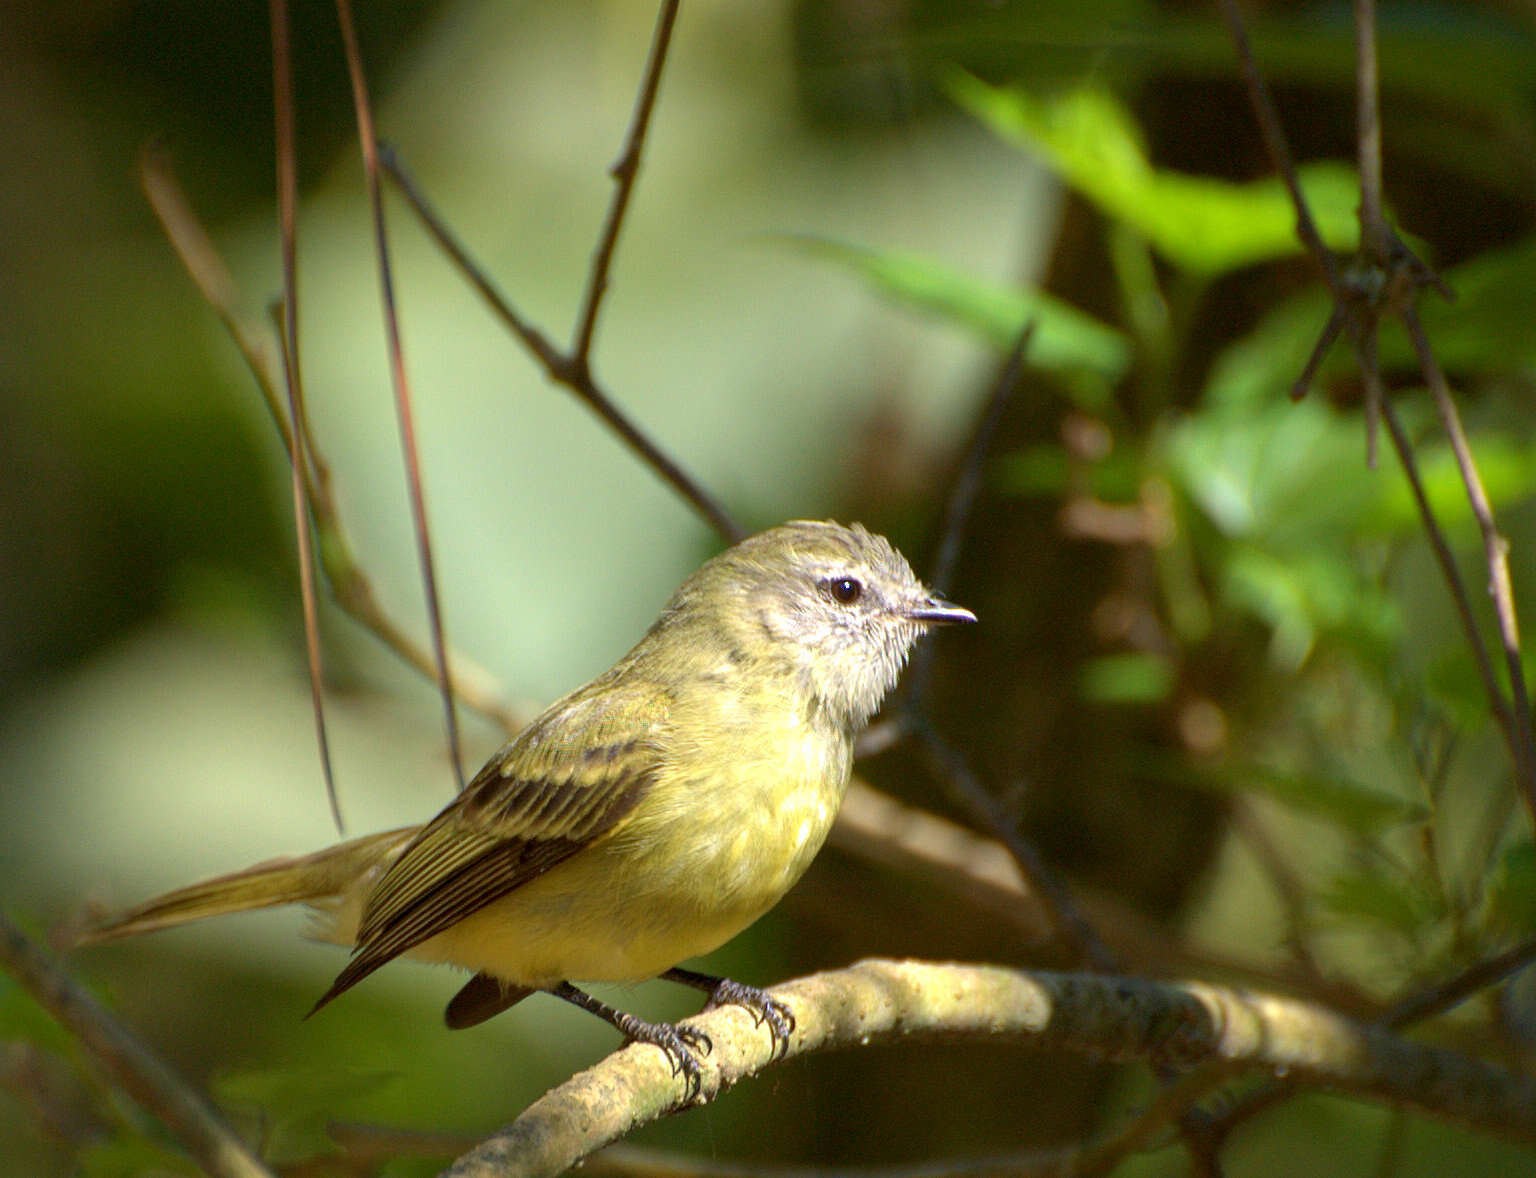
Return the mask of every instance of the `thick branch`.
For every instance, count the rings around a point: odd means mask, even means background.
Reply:
[[[797,1020],[785,1057],[911,1037],[1005,1035],[1114,1060],[1148,1058],[1178,1068],[1210,1063],[1240,1073],[1283,1073],[1296,1082],[1369,1096],[1512,1138],[1536,1143],[1536,1079],[1345,1019],[1323,1008],[1274,996],[1191,983],[1168,984],[1087,974],[1032,973],[995,967],[875,960],[784,984],[771,992],[792,1006]],[[530,1178],[561,1173],[592,1152],[652,1120],[685,1107],[684,1081],[674,1075],[663,1052],[648,1046],[629,1046],[545,1095],[512,1124],[461,1158],[445,1173],[450,1178]],[[723,1007],[688,1021],[714,1043],[703,1064],[702,1104],[773,1062],[770,1035],[743,1008]]]

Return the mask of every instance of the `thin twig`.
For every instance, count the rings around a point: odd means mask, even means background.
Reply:
[[[1008,405],[1019,386],[1025,359],[1036,330],[1036,320],[1030,319],[1021,328],[1007,356],[975,426],[973,434],[950,490],[945,509],[939,547],[930,570],[928,585],[942,596],[948,592],[969,520],[982,484],[982,470]]]
[[[369,578],[354,558],[352,544],[334,498],[328,467],[310,429],[301,395],[296,429],[304,436],[303,449],[310,462],[296,463],[294,428],[277,389],[280,382],[265,333],[239,313],[240,293],[200,220],[190,207],[163,153],[153,144],[140,154],[141,182],[168,239],[201,294],[232,339],[253,377],[290,462],[302,467],[323,564],[335,600],[347,614],[428,679],[436,679],[434,656],[382,610]],[[509,732],[518,730],[526,718],[507,702],[493,674],[456,652],[450,657],[456,696]]]
[[[1357,146],[1360,192],[1358,216],[1362,228],[1361,247],[1363,256],[1380,266],[1387,261],[1389,238],[1383,210],[1383,178],[1376,36],[1375,31],[1375,0],[1354,0],[1356,58],[1355,62]]]
[[[1308,977],[1315,982],[1322,983],[1326,977],[1311,947],[1308,931],[1306,890],[1294,867],[1285,857],[1270,831],[1260,818],[1246,797],[1238,797],[1230,811],[1234,832],[1248,845],[1279,896],[1286,920],[1288,941],[1296,961]]]
[[[1299,176],[1272,97],[1250,47],[1245,26],[1234,0],[1219,0],[1236,51],[1239,65],[1268,152],[1290,195],[1296,218],[1296,232],[1307,251],[1321,266],[1331,289],[1338,295],[1343,290],[1336,262],[1323,240],[1301,190]]]
[[[374,227],[393,393],[405,467],[438,684],[443,701],[450,758],[460,791],[465,785],[455,700],[449,671],[441,608],[432,553],[408,379],[406,373],[393,288],[376,137],[369,95],[349,0],[335,0],[347,63]]]
[[[951,797],[1007,849],[1033,893],[1041,900],[1042,909],[1056,937],[1071,947],[1078,957],[1095,970],[1107,971],[1115,967],[1116,959],[1079,910],[1070,893],[1027,840],[1018,833],[1016,820],[978,779],[958,750],[942,738],[919,712],[909,714],[910,730],[924,752],[932,773],[948,788]]]
[[[679,494],[725,541],[735,543],[747,534],[719,502],[622,412],[588,369],[554,345],[544,333],[521,316],[486,273],[476,263],[429,201],[396,153],[387,143],[381,146],[381,163],[423,224],[501,321],[511,330],[540,363],[549,378],[571,391],[593,412],[648,466]]]
[[[1071,1172],[1074,1178],[1094,1178],[1111,1173],[1124,1159],[1144,1150],[1174,1123],[1179,1122],[1188,1150],[1203,1160],[1209,1152],[1210,1135],[1202,1118],[1198,1131],[1187,1126],[1198,1112],[1190,1106],[1232,1076],[1231,1069],[1219,1064],[1212,1064],[1182,1073],[1161,1087],[1154,1098],[1126,1124],[1099,1141],[1084,1145]]]
[[[1498,984],[1536,959],[1536,937],[1532,937],[1494,957],[1475,964],[1463,972],[1396,1003],[1378,1020],[1381,1026],[1394,1030],[1402,1030],[1446,1012],[1480,992]]]
[[[636,180],[652,113],[654,109],[680,0],[662,0],[645,71],[621,155],[609,170],[615,185],[605,221],[588,275],[586,287],[571,350],[572,360],[581,372],[589,370],[591,349],[601,303],[607,288],[615,249]]]
[[[296,250],[297,224],[297,190],[291,46],[287,0],[271,0],[270,10],[274,81],[275,149],[284,295],[278,324],[289,416],[299,443],[290,456],[291,489],[311,697],[317,744],[327,796],[338,835],[346,833],[337,793],[324,710],[324,670],[319,632],[314,545],[304,470],[309,461],[306,432],[301,426],[302,387],[298,335],[298,296]]]
[[[1467,496],[1482,537],[1492,599],[1513,701],[1513,731],[1509,734],[1517,776],[1532,816],[1536,819],[1536,736],[1520,650],[1518,623],[1508,564],[1508,542],[1498,531],[1489,499],[1479,474],[1458,411],[1447,382],[1414,308],[1404,307],[1402,317],[1454,453]]]
[[[124,1028],[5,917],[0,914],[0,965],[73,1037],[122,1092],[159,1121],[208,1174],[220,1178],[274,1178],[272,1173],[203,1098]]]
[[[1433,510],[1419,472],[1409,437],[1390,401],[1383,400],[1382,415],[1406,477],[1427,536],[1449,590],[1495,717],[1512,749],[1516,744],[1515,720],[1495,674],[1491,657],[1476,620],[1466,588],[1448,541]]]
[[[969,442],[957,468],[946,503],[938,548],[928,576],[928,586],[941,597],[948,595],[970,516],[982,485],[982,470],[1008,405],[1019,385],[1026,355],[1035,331],[1035,321],[1031,318],[1021,329],[1003,364],[978,417]],[[929,686],[935,647],[934,642],[919,643],[912,656],[905,680],[904,708],[921,708]]]
[[[1536,960],[1536,936],[1492,958],[1475,964],[1464,971],[1396,1003],[1372,1021],[1372,1025],[1393,1031],[1401,1031],[1444,1013],[1477,994],[1498,984]],[[1239,1125],[1296,1094],[1297,1086],[1286,1081],[1270,1080],[1249,1091],[1209,1117],[1209,1133],[1218,1141],[1225,1139]]]

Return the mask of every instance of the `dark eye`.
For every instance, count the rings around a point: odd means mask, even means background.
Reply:
[[[826,583],[828,592],[836,602],[846,605],[851,604],[858,600],[862,595],[864,587],[859,580],[849,577],[832,578]]]

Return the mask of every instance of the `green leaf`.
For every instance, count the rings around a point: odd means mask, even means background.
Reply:
[[[1082,697],[1094,703],[1122,705],[1141,705],[1158,703],[1169,697],[1175,682],[1174,668],[1165,657],[1143,652],[1129,652],[1099,657],[1086,662],[1081,669],[1079,687]]]
[[[1484,681],[1473,658],[1463,642],[1453,642],[1432,656],[1424,667],[1421,683],[1417,685],[1421,692],[1447,708],[1458,724],[1472,731],[1490,722],[1489,699]],[[1536,652],[1522,650],[1521,657],[1524,678],[1528,684],[1536,681]],[[1507,682],[1504,659],[1500,659],[1495,674],[1501,685]]]
[[[1084,371],[1095,375],[1108,385],[1118,381],[1130,363],[1132,347],[1124,335],[1084,312],[1048,294],[1000,286],[918,254],[901,251],[879,251],[838,241],[808,236],[794,236],[787,239],[813,255],[835,262],[857,274],[879,293],[898,302],[968,328],[1000,348],[1010,348],[1025,323],[1033,318],[1037,327],[1026,359],[1031,366],[1049,371]]]
[[[1474,461],[1489,502],[1496,507],[1530,497],[1536,490],[1536,442],[1519,441],[1502,434],[1484,433],[1468,440]],[[1441,525],[1456,538],[1474,533],[1477,527],[1457,460],[1447,443],[1423,446],[1416,451],[1417,464],[1426,495]],[[1371,512],[1362,521],[1362,526],[1388,536],[1421,530],[1421,517],[1406,476],[1400,474],[1384,484]]]
[[[1324,547],[1314,552],[1277,553],[1247,544],[1236,546],[1226,559],[1223,583],[1224,596],[1231,603],[1263,620],[1272,630],[1270,657],[1277,667],[1289,673],[1302,667],[1319,633],[1327,633],[1365,649],[1381,650],[1401,632],[1401,613],[1396,603],[1375,581],[1358,573],[1345,552]]]
[[[1496,868],[1488,900],[1490,918],[1520,936],[1536,930],[1536,844],[1525,838],[1506,847]]]
[[[1536,236],[1527,236],[1502,249],[1487,251],[1445,272],[1443,278],[1456,297],[1452,304],[1430,293],[1419,303],[1424,329],[1443,368],[1451,369],[1508,370],[1536,365],[1536,332],[1532,331],[1531,304],[1533,287],[1536,283]],[[1400,332],[1384,337],[1382,354],[1384,363],[1400,362],[1418,368],[1417,358]]]
[[[1242,183],[1154,168],[1148,159],[1134,123],[1121,104],[1104,90],[1079,89],[1052,99],[1038,98],[1018,89],[992,86],[967,73],[951,72],[947,80],[952,98],[1005,140],[1039,155],[1070,185],[1110,217],[1140,232],[1161,255],[1180,267],[1211,278],[1247,265],[1301,252],[1290,196],[1277,177]],[[1320,233],[1331,249],[1346,251],[1356,248],[1358,185],[1353,169],[1341,163],[1317,163],[1299,168],[1299,180]]]
[[[1212,770],[1184,771],[1179,779],[1211,791],[1228,793],[1247,792],[1267,797],[1292,809],[1316,815],[1341,828],[1368,835],[1406,824],[1426,821],[1429,815],[1426,807],[1348,779],[1314,773],[1293,772],[1252,763],[1231,763]]]
[[[1411,937],[1444,915],[1443,907],[1431,891],[1407,878],[1366,872],[1354,872],[1338,876],[1320,896],[1324,907],[1336,915],[1354,921],[1365,920]]]
[[[1223,408],[1213,407],[1179,421],[1167,435],[1166,450],[1171,474],[1225,536],[1261,541],[1269,546],[1305,552],[1315,548],[1322,536],[1337,540],[1356,535],[1364,507],[1374,502],[1384,477],[1365,468],[1363,440],[1358,419],[1336,413],[1318,400],[1295,404],[1282,400]]]

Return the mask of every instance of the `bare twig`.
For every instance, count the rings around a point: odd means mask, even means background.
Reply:
[[[957,470],[946,504],[939,548],[929,573],[929,586],[942,596],[948,592],[970,516],[982,484],[982,471],[1006,409],[1019,385],[1026,356],[1036,330],[1036,320],[1030,319],[1021,328],[1001,368],[977,422],[963,459]]]
[[[1354,0],[1356,61],[1355,66],[1356,92],[1357,156],[1361,194],[1358,214],[1362,230],[1361,248],[1364,256],[1381,265],[1388,259],[1390,236],[1384,217],[1382,160],[1375,25],[1375,0]]]
[[[1498,682],[1491,658],[1472,609],[1470,598],[1448,541],[1435,515],[1419,472],[1411,441],[1390,401],[1382,402],[1383,418],[1409,484],[1427,536],[1449,590],[1495,719],[1513,749],[1517,745],[1516,719]]]
[[[1070,892],[1018,830],[1016,820],[972,772],[961,753],[942,738],[919,712],[911,712],[908,718],[911,733],[918,741],[932,772],[948,789],[951,797],[1008,850],[1033,893],[1041,900],[1042,908],[1055,936],[1071,948],[1076,955],[1094,969],[1106,971],[1115,967],[1115,957],[1079,910]]]
[[[1220,6],[1236,51],[1239,66],[1268,152],[1290,195],[1296,217],[1296,232],[1307,251],[1322,268],[1331,289],[1338,295],[1342,288],[1336,262],[1323,240],[1301,191],[1299,177],[1272,97],[1252,52],[1244,23],[1234,0],[1220,0]]]
[[[308,432],[302,427],[302,387],[298,336],[297,237],[297,189],[291,49],[287,0],[271,0],[270,10],[274,79],[275,148],[284,292],[279,329],[289,419],[298,443],[290,454],[291,489],[310,686],[317,743],[328,801],[338,834],[346,833],[337,793],[324,712],[324,673],[319,631],[313,538],[304,471],[309,462]]]
[[[584,373],[589,367],[592,344],[602,300],[607,289],[614,252],[637,177],[650,120],[656,101],[680,0],[661,0],[652,44],[624,146],[618,159],[609,170],[615,185],[605,221],[587,278],[587,284],[571,350],[572,361]]]
[[[1006,408],[1018,387],[1028,349],[1036,328],[1032,318],[1021,329],[1002,366],[973,429],[972,435],[956,471],[946,503],[938,548],[928,575],[928,586],[941,597],[948,594],[971,513],[982,484],[982,470]],[[921,708],[930,682],[935,643],[919,643],[913,654],[905,680],[904,711]]]
[[[1531,937],[1496,956],[1475,964],[1461,973],[1394,1004],[1379,1020],[1381,1026],[1394,1030],[1401,1030],[1446,1012],[1480,992],[1500,983],[1536,959],[1536,937]]]
[[[393,392],[405,466],[438,685],[443,699],[450,758],[460,790],[465,784],[455,701],[448,664],[441,608],[432,553],[412,408],[396,309],[384,211],[377,142],[363,64],[351,12],[351,0],[335,0],[350,80],[374,228]]]
[[[1238,797],[1231,810],[1233,829],[1251,850],[1279,896],[1287,924],[1287,940],[1296,961],[1308,977],[1320,983],[1325,975],[1312,949],[1308,932],[1306,889],[1293,866],[1285,857],[1271,833],[1246,797]]]
[[[1489,585],[1513,699],[1513,731],[1509,736],[1518,779],[1533,817],[1536,817],[1536,736],[1521,656],[1518,624],[1508,564],[1508,543],[1498,530],[1457,409],[1446,380],[1414,307],[1404,307],[1402,316],[1453,451],[1483,541],[1485,561],[1489,571]]]
[[[436,679],[434,657],[382,610],[368,576],[354,558],[352,545],[332,492],[328,468],[310,430],[302,397],[298,402],[298,430],[304,437],[303,448],[311,460],[299,464],[295,458],[294,427],[277,389],[280,383],[265,333],[239,312],[240,294],[198,217],[191,209],[163,154],[151,146],[141,154],[141,179],[148,198],[168,238],[203,297],[232,338],[254,378],[291,462],[301,467],[318,537],[321,558],[332,592],[341,608],[426,678]],[[461,654],[453,653],[451,661],[455,692],[466,704],[512,732],[521,727],[525,718],[505,700],[493,675]]]
[[[1007,1035],[1045,1046],[1116,1060],[1146,1057],[1188,1067],[1205,1065],[1238,1073],[1286,1073],[1303,1083],[1365,1095],[1522,1141],[1536,1141],[1536,1079],[1344,1019],[1328,1010],[1278,997],[1192,983],[1164,984],[1092,974],[1060,974],[921,962],[869,961],[774,987],[773,995],[793,1008],[797,1024],[782,1058],[932,1035]],[[648,1046],[629,1046],[545,1095],[513,1122],[446,1170],[448,1178],[477,1178],[554,1175],[633,1129],[688,1105],[686,1083],[673,1073],[664,1054]],[[711,1039],[697,1102],[703,1103],[775,1062],[777,1048],[747,1010],[724,1005],[687,1021]]]
[[[896,725],[897,731],[916,737],[935,776],[984,829],[1005,846],[1038,899],[1055,935],[1095,969],[1108,970],[1114,964],[1112,955],[1077,908],[1069,892],[1019,831],[1013,816],[1007,813],[971,770],[962,754],[936,730],[925,712],[931,667],[930,645],[922,643],[914,655]],[[982,409],[948,497],[939,549],[928,583],[940,594],[947,592],[968,520],[981,484],[981,469],[1008,402],[1016,388],[1034,329],[1032,320],[1021,328]]]
[[[616,433],[625,444],[680,495],[729,543],[742,539],[746,533],[721,505],[621,411],[587,368],[578,364],[574,356],[562,352],[545,334],[520,315],[487,274],[477,264],[431,204],[395,152],[388,144],[381,146],[381,162],[429,232],[469,280],[495,314],[537,359],[548,377],[570,390]]]
[[[0,915],[0,966],[67,1030],[93,1060],[135,1103],[159,1120],[207,1173],[218,1178],[273,1178],[272,1172],[220,1118],[201,1096],[118,1023],[6,918]]]

